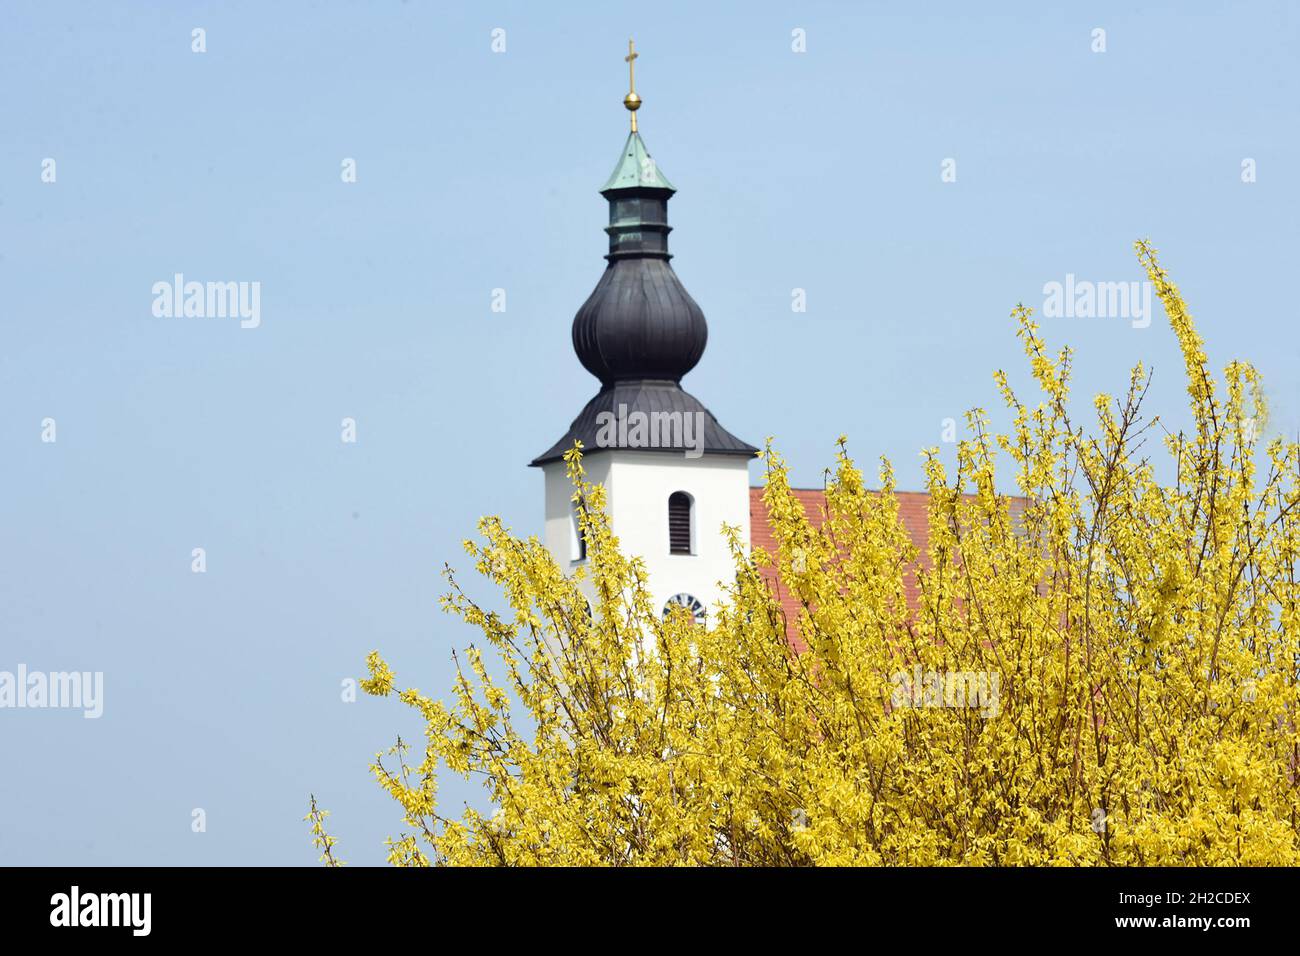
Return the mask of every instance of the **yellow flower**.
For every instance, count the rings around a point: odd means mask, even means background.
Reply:
[[[1266,414],[1258,373],[1241,361],[1228,365],[1218,386],[1187,308],[1147,242],[1136,247],[1183,352],[1191,428],[1152,443],[1160,429],[1142,408],[1150,375],[1139,364],[1119,397],[1097,396],[1090,427],[1071,418],[1071,352],[1049,355],[1028,308],[1011,313],[1040,396],[1022,399],[1000,371],[993,378],[1008,415],[1005,432],[975,408],[952,474],[927,453],[928,540],[920,554],[902,524],[890,463],[882,463],[879,491],[869,490],[841,440],[820,526],[810,524],[771,445],[762,456],[775,553],[750,555],[734,529],[727,529],[737,572],[728,599],[704,629],[682,614],[662,618],[650,600],[643,563],[622,554],[605,514],[604,488],[586,481],[579,448],[565,455],[588,557],[584,582],[597,597],[592,606],[537,539],[517,539],[498,519],[485,519],[467,549],[477,569],[501,589],[508,612],[485,612],[450,575],[443,607],[482,634],[480,644],[457,656],[457,678],[440,701],[408,689],[397,696],[425,722],[425,742],[418,764],[404,741],[378,757],[371,770],[400,807],[404,833],[388,842],[389,860],[398,865],[1300,865],[1300,726],[1295,661],[1300,658],[1300,446],[1283,440],[1259,441]],[[484,784],[495,812],[440,815],[436,787],[438,768]],[[801,611],[788,622],[759,568],[777,568]],[[368,657],[367,693],[390,696],[395,677],[377,651]],[[312,801],[312,839],[329,863],[334,843]]]

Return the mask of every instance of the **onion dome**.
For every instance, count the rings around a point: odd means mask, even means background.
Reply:
[[[579,439],[588,453],[607,447],[644,447],[621,441],[612,445],[598,430],[604,414],[702,415],[698,438],[705,453],[753,456],[758,450],[725,431],[707,409],[680,387],[680,380],[701,360],[709,334],[703,312],[680,282],[669,262],[667,204],[676,190],[655,163],[636,127],[636,111],[643,103],[633,90],[623,102],[632,115],[632,128],[615,169],[600,192],[609,205],[607,268],[589,297],[576,314],[572,328],[573,347],[582,365],[601,382],[601,391],[585,407],[563,438],[531,464],[538,465],[560,458]],[[630,47],[628,60],[630,68],[637,55]],[[656,449],[681,453],[681,446]]]

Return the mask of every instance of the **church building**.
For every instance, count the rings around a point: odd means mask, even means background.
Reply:
[[[759,449],[725,429],[708,409],[680,383],[702,358],[708,337],[705,315],[674,273],[669,246],[668,203],[676,190],[653,159],[638,131],[636,113],[641,104],[634,82],[635,52],[629,40],[629,93],[623,103],[631,113],[631,130],[613,171],[601,191],[609,206],[607,266],[591,295],[577,312],[572,325],[572,345],[582,365],[601,385],[560,439],[530,463],[543,470],[545,490],[545,544],[562,568],[575,569],[586,559],[563,456],[580,440],[588,479],[604,486],[611,525],[625,553],[644,559],[654,600],[666,613],[673,603],[687,606],[700,622],[724,595],[720,583],[734,578],[734,565],[720,526],[733,525],[752,546],[773,546],[760,488],[750,488],[748,466]],[[898,493],[903,522],[924,554],[927,494]],[[825,501],[820,489],[796,492],[811,522],[820,525]],[[792,622],[798,613],[770,567],[768,579]]]
[[[758,448],[728,432],[698,399],[683,388],[680,380],[701,360],[709,334],[703,312],[681,283],[670,264],[668,202],[676,190],[655,163],[637,129],[636,112],[641,103],[634,86],[635,53],[630,41],[628,59],[631,90],[623,102],[631,114],[631,130],[614,169],[601,191],[609,206],[607,267],[574,319],[571,338],[580,363],[601,382],[597,393],[578,414],[565,434],[531,463],[543,469],[545,488],[545,543],[562,567],[573,568],[585,559],[562,455],[581,440],[588,479],[604,485],[611,524],[625,552],[645,559],[655,601],[666,609],[671,602],[685,605],[701,620],[722,595],[718,582],[734,577],[733,562],[720,529],[723,523],[739,527],[746,540],[751,530],[748,465]]]

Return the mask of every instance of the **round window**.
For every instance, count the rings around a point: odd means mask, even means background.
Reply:
[[[704,625],[706,618],[706,609],[693,595],[683,592],[670,597],[664,607],[663,615],[666,619],[674,606],[680,606],[686,608],[693,617],[697,624]]]

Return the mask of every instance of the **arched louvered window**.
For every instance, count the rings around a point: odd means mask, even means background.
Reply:
[[[679,491],[670,495],[668,502],[668,518],[670,554],[691,554],[692,530],[692,513],[693,503],[690,495]]]
[[[584,561],[587,557],[587,543],[580,522],[580,518],[576,505],[572,517],[572,536],[571,541],[574,561]]]

